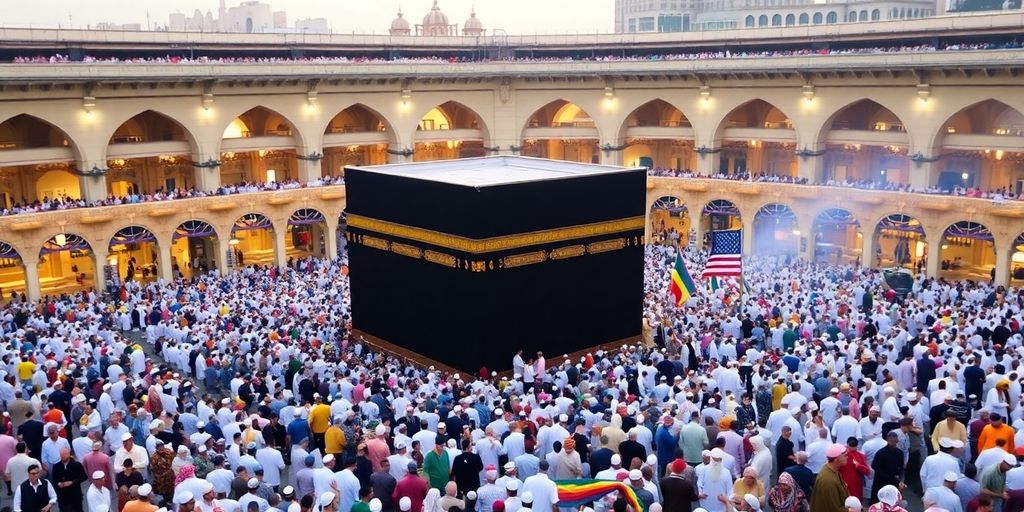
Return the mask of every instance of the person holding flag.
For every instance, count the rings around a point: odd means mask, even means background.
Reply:
[[[694,282],[684,264],[680,254],[677,250],[674,267],[670,271],[670,291],[675,298],[675,306],[679,307],[686,303],[693,294],[696,289]]]

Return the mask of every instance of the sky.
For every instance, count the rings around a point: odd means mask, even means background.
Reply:
[[[494,29],[503,29],[509,34],[612,33],[614,21],[614,0],[439,0],[439,5],[452,23],[462,26],[473,7],[489,33]],[[166,25],[171,12],[179,11],[191,15],[195,9],[210,10],[216,15],[220,0],[42,0],[22,1],[6,0],[0,25],[8,27],[63,27],[82,28],[102,22],[147,24],[147,17],[153,25]],[[411,24],[417,24],[432,6],[432,0],[262,0],[271,3],[273,10],[287,11],[290,27],[296,19],[325,17],[335,33],[385,33],[400,7]],[[241,0],[227,0],[227,6],[237,5]]]

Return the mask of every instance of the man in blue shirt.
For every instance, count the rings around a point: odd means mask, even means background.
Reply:
[[[662,419],[662,424],[657,429],[654,440],[658,465],[658,475],[659,479],[665,475],[665,467],[675,459],[675,450],[679,440],[678,435],[673,435],[672,430],[674,423],[674,418],[670,415],[665,415]]]

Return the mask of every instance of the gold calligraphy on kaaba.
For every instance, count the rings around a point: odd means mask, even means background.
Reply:
[[[596,254],[606,252],[622,249],[627,245],[627,240],[623,238],[616,239],[591,243],[587,247],[587,251],[592,254]]]
[[[510,250],[537,245],[555,243],[584,238],[616,234],[645,228],[645,220],[643,216],[625,218],[595,223],[487,238],[474,239],[352,214],[348,214],[347,221],[350,227],[374,232],[381,235],[402,238],[462,252],[473,254]]]
[[[573,245],[565,247],[557,248],[550,251],[550,258],[553,260],[558,260],[581,256],[586,254],[586,247],[583,245]]]
[[[420,248],[413,246],[396,242],[392,242],[391,247],[392,252],[400,255],[418,259],[422,257],[422,251]]]
[[[367,246],[381,250],[387,251],[389,249],[390,243],[389,241],[379,238],[371,236],[362,236],[362,244]]]
[[[430,250],[424,250],[423,255],[424,259],[429,262],[442,265],[453,268],[456,268],[458,264],[456,257],[451,255]]]
[[[547,258],[547,253],[544,251],[536,251],[534,252],[515,255],[507,256],[502,259],[503,266],[506,268],[511,268],[544,262]]]

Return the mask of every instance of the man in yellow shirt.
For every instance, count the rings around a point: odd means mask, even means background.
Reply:
[[[325,433],[325,454],[331,454],[335,456],[337,460],[341,460],[344,449],[346,445],[346,438],[344,432],[340,427],[343,421],[340,416],[336,416],[332,424]]]
[[[31,380],[36,369],[36,364],[30,359],[26,358],[21,361],[18,366],[17,369],[19,377],[23,385],[27,385],[31,383]]]
[[[966,444],[968,440],[966,427],[956,419],[956,412],[951,408],[945,411],[945,420],[938,423],[933,427],[933,432],[931,437],[931,441],[935,451],[939,451],[939,440],[942,438],[948,438],[952,440],[958,440]],[[950,401],[947,395],[946,404]]]
[[[314,398],[317,403],[310,409],[308,420],[313,436],[315,446],[325,453],[325,435],[330,425],[330,406],[325,404],[322,397],[318,394],[314,394]]]

